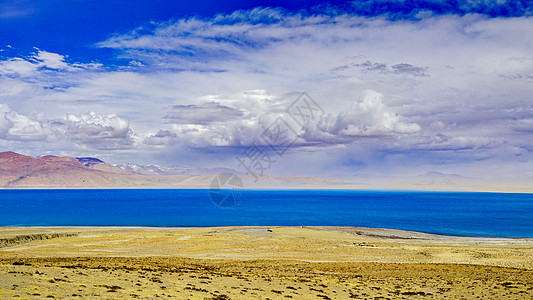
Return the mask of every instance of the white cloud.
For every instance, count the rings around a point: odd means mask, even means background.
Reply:
[[[39,50],[36,55],[33,56],[39,66],[58,70],[68,70],[73,68],[67,64],[65,61],[65,57],[59,54],[45,51]]]
[[[113,114],[105,115],[100,115],[93,112],[89,112],[77,115],[73,114],[68,114],[61,119],[47,119],[32,117],[17,112],[13,110],[6,104],[0,104],[0,140],[10,141],[29,142],[28,146],[36,147],[36,143],[44,143],[38,148],[55,148],[56,145],[63,147],[67,146],[73,142],[76,146],[78,150],[83,149],[98,149],[102,150],[117,149],[130,149],[134,142],[135,138],[129,120],[125,119]]]
[[[256,141],[262,132],[269,124],[259,117],[253,117],[243,120],[236,120],[224,122],[222,125],[212,124],[173,124],[171,127],[171,132],[176,134],[176,138],[179,143],[185,146],[202,147],[213,147],[211,146],[225,147],[229,146],[234,147],[238,147],[247,146]]]
[[[4,61],[0,61],[0,74],[5,75],[16,75],[24,77],[34,75],[39,66],[29,61],[25,60],[21,58],[13,58]]]
[[[515,118],[531,118],[532,112],[527,110],[533,91],[530,81],[533,37],[526,32],[533,29],[533,19],[528,17],[501,19],[493,19],[477,15],[427,17],[419,21],[390,21],[383,18],[367,18],[340,14],[336,16],[314,15],[286,15],[276,9],[250,12],[242,11],[230,16],[219,16],[211,20],[190,19],[158,24],[128,34],[116,36],[98,45],[123,50],[122,55],[155,68],[185,68],[184,77],[193,74],[205,89],[206,94],[221,90],[237,93],[241,90],[261,88],[273,94],[272,99],[280,99],[287,90],[305,89],[315,97],[327,113],[319,123],[309,124],[298,146],[318,142],[323,144],[352,143],[366,143],[373,138],[373,150],[392,157],[401,151],[432,152],[421,156],[422,161],[431,161],[429,157],[434,156],[436,162],[458,161],[468,158],[505,159],[498,152],[480,153],[512,144],[520,145],[525,137],[513,134],[512,125],[525,134],[526,121],[509,121]],[[253,100],[233,102],[230,106],[243,112],[243,118],[251,124],[228,121],[219,126],[196,125],[192,126],[175,125],[172,129],[179,141],[199,145],[241,145],[250,140],[236,133],[247,132],[257,136],[268,122],[260,122],[259,116],[284,110],[281,106],[265,105],[262,112],[249,107]],[[380,91],[369,94],[349,108],[353,96],[369,89]],[[473,154],[455,157],[454,150]],[[186,55],[175,55],[181,51],[194,54],[193,60]],[[514,114],[513,110],[522,110],[522,114]],[[267,18],[268,22],[252,21]],[[281,101],[286,107],[291,101]],[[441,157],[446,150],[448,158]]]
[[[23,140],[45,140],[51,131],[47,128],[39,121],[33,120],[26,116],[19,114],[15,112],[10,112],[5,114],[5,119],[12,124],[8,131],[8,137]]]
[[[512,126],[514,130],[521,132],[529,132],[529,133],[533,132],[533,118],[529,118],[531,119],[522,119],[514,121]]]
[[[367,18],[339,12],[335,14],[288,14],[278,9],[255,9],[207,19],[191,18],[151,24],[101,42],[97,46],[112,48],[132,64],[108,69],[73,63],[66,56],[38,50],[28,57],[10,58],[0,61],[0,100],[24,116],[41,124],[73,151],[92,149],[104,155],[112,155],[108,149],[129,149],[144,158],[193,146],[197,149],[218,147],[217,153],[246,146],[258,139],[265,128],[284,112],[300,91],[307,91],[327,113],[319,122],[309,124],[294,149],[316,154],[316,159],[331,161],[341,166],[350,165],[351,151],[364,147],[364,164],[401,165],[405,156],[412,157],[413,168],[424,168],[428,165],[460,162],[466,166],[476,159],[490,159],[496,164],[521,165],[504,154],[508,149],[531,161],[532,120],[533,70],[533,17],[491,18],[475,14],[439,16],[427,15],[418,21],[408,20],[395,21],[381,17]],[[324,154],[328,145],[338,145],[338,159]],[[11,121],[0,118],[0,127],[6,140]],[[27,127],[27,132],[39,132],[38,123]],[[31,118],[35,112],[42,112],[48,119]],[[204,153],[199,150],[195,162],[202,162]],[[371,90],[360,101],[353,102],[366,90]],[[86,114],[89,110],[105,114]],[[327,166],[327,161],[315,164]]]
[[[17,57],[4,60],[0,60],[0,75],[16,76],[24,78],[35,77],[39,75],[39,72],[48,70],[61,71],[76,71],[96,69],[100,68],[102,64],[94,63],[67,63],[65,60],[65,56],[55,53],[40,50],[36,48],[37,52],[27,57]]]
[[[9,106],[4,104],[0,104],[0,131],[3,139],[10,140],[33,141],[46,140],[52,132],[43,122],[31,118],[25,115],[23,115],[11,110]]]
[[[112,149],[129,147],[133,142],[132,135],[132,131],[129,126],[130,124],[129,120],[117,116],[113,114],[107,115],[99,115],[94,112],[90,112],[79,115],[66,114],[65,121],[67,127],[66,136],[80,145],[90,148],[105,149]]]
[[[284,110],[279,109],[279,104],[274,101],[270,101],[263,111],[254,109],[246,110],[242,109],[241,101],[247,101],[246,93],[242,93],[239,102],[235,99],[240,95],[233,95],[231,104],[241,107],[240,111],[219,104],[207,103],[201,106],[188,105],[175,107],[180,115],[174,114],[173,118],[165,117],[165,121],[173,123],[170,130],[160,131],[155,135],[150,136],[145,143],[152,144],[174,143],[178,140],[181,144],[197,147],[220,146],[246,146],[253,143],[260,144],[266,144],[261,138],[262,133],[281,116],[284,114],[288,117]],[[347,109],[336,115],[329,114],[308,124],[302,128],[292,125],[301,136],[295,146],[305,146],[312,142],[316,147],[318,141],[326,146],[330,144],[342,144],[356,141],[362,137],[370,138],[393,137],[397,135],[418,133],[421,129],[418,124],[408,122],[402,117],[395,113],[383,103],[383,95],[374,91],[366,91],[361,100],[351,106],[347,105]],[[220,113],[222,109],[230,113]],[[290,104],[286,102],[285,107]]]
[[[395,113],[383,103],[383,95],[375,91],[369,90],[364,93],[361,101],[354,103],[351,109],[342,112],[336,115],[329,114],[322,118],[316,123],[309,124],[303,137],[310,142],[319,141],[327,143],[345,143],[352,142],[362,137],[383,137],[392,136],[400,134],[410,134],[418,132],[422,129],[418,124],[406,122],[403,118]]]
[[[11,126],[11,123],[7,120],[5,116],[6,114],[11,112],[11,110],[8,105],[4,104],[0,104],[0,133],[1,133],[3,137],[7,132]]]

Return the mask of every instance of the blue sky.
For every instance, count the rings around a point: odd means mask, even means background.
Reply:
[[[268,170],[270,175],[304,174],[343,177],[356,174],[415,175],[431,171],[527,182],[533,177],[533,6],[526,1],[481,0],[471,1],[392,1],[371,0],[349,2],[291,1],[0,1],[0,148],[32,155],[48,154],[98,157],[112,163],[126,163],[239,168],[235,159],[248,146],[258,141],[264,131],[280,117],[301,92],[307,91],[323,110],[324,114],[296,129],[298,137],[291,149]]]

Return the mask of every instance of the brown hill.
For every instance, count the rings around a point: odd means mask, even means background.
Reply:
[[[11,152],[2,152],[0,155],[0,185],[6,188],[52,188],[75,187],[105,187],[113,185],[112,174],[89,168],[72,157],[47,155],[36,158]]]
[[[124,170],[94,158],[77,158],[65,156],[58,156],[48,155],[35,158],[9,151],[10,152],[0,152],[0,188],[122,188],[141,187],[145,188],[176,187],[208,187],[214,175],[208,176],[190,176],[182,175],[160,176],[148,176],[129,170]]]

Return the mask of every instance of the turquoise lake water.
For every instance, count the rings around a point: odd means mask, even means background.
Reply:
[[[400,229],[454,235],[502,237],[533,237],[533,194],[474,193],[458,192],[357,191],[353,190],[247,190],[236,205],[228,208],[221,208],[211,201],[208,190],[189,189],[181,190],[151,189],[147,190],[131,189],[115,190],[0,190],[0,226],[229,226],[250,225],[273,226],[277,225],[294,226],[355,226]]]

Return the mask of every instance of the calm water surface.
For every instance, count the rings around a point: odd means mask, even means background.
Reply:
[[[274,225],[297,226],[304,225],[327,226],[358,226],[400,229],[442,234],[477,236],[510,237],[533,237],[533,194],[468,193],[462,192],[357,191],[351,190],[293,190],[289,191],[247,190],[238,204],[229,208],[220,208],[212,203],[207,190],[188,189],[184,190],[156,190],[123,189],[119,190],[0,190],[0,226],[203,226]]]

